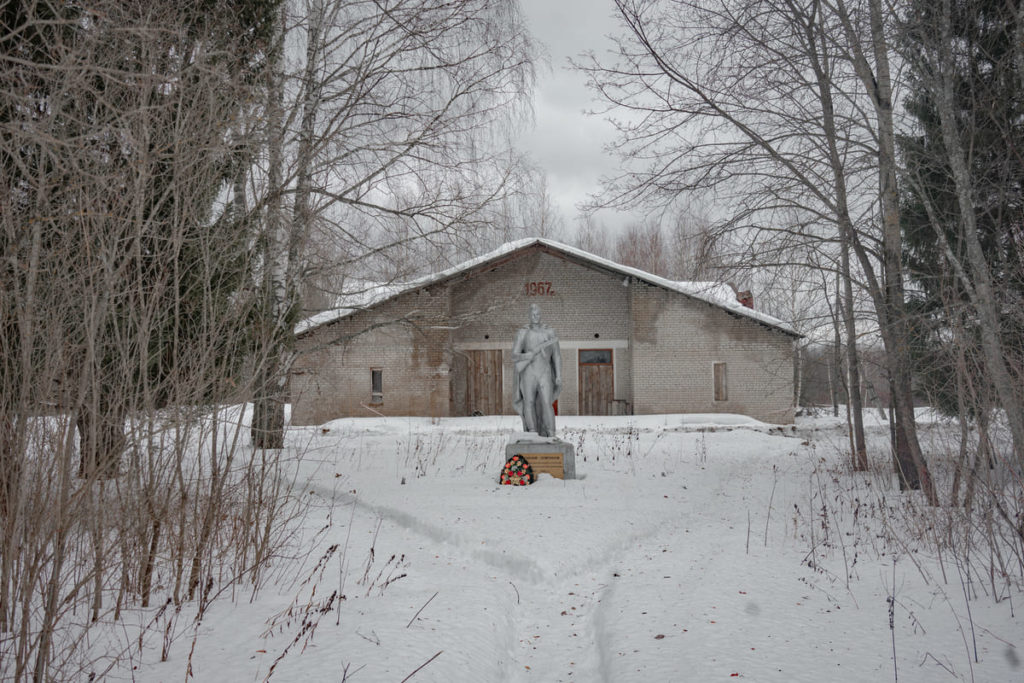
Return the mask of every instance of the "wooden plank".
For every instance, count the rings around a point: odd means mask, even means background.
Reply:
[[[614,398],[614,381],[613,364],[602,364],[598,365],[580,365],[580,415],[605,415],[609,414],[611,402]]]
[[[492,350],[488,352],[488,358],[489,366],[487,370],[487,375],[489,380],[488,389],[488,400],[487,404],[491,415],[497,415],[502,413],[502,350]]]
[[[469,414],[467,406],[468,374],[468,360],[464,354],[458,353],[453,354],[450,381],[450,390],[449,394],[450,414],[454,416],[465,416]]]
[[[502,368],[502,350],[473,350],[467,352],[468,360],[467,376],[466,407],[469,414],[478,411],[485,415],[491,415],[502,414],[502,392],[501,388]]]
[[[714,398],[715,401],[724,401],[728,400],[727,385],[727,367],[725,362],[716,362],[713,364]]]

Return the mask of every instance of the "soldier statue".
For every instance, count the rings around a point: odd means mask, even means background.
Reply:
[[[551,327],[541,323],[541,312],[538,304],[531,304],[529,315],[530,323],[518,330],[512,351],[514,370],[515,398],[513,402],[516,411],[522,418],[524,431],[536,433],[540,436],[553,437],[555,430],[554,402],[559,396],[562,385],[561,360],[558,338]]]

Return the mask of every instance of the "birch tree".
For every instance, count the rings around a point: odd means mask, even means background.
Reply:
[[[489,209],[509,190],[515,167],[510,161],[500,123],[510,126],[523,111],[523,99],[532,83],[532,47],[514,0],[447,3],[436,0],[355,1],[339,3],[311,0],[283,7],[278,26],[280,43],[275,74],[267,88],[267,151],[264,164],[254,169],[253,198],[246,203],[263,218],[263,243],[268,248],[262,260],[260,286],[264,302],[257,358],[265,361],[267,371],[256,379],[252,442],[259,448],[280,448],[283,443],[285,380],[293,360],[292,331],[297,316],[299,284],[307,272],[311,232],[329,235],[340,260],[333,265],[339,277],[358,268],[359,262],[414,245],[452,245],[489,223]]]

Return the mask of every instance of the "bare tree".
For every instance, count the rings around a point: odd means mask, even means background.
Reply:
[[[669,270],[666,243],[660,224],[651,220],[644,222],[633,222],[626,226],[625,230],[616,237],[614,247],[614,260],[624,265],[635,267],[660,276],[667,276]]]
[[[284,381],[292,361],[291,332],[297,314],[299,285],[306,272],[311,230],[331,234],[335,252],[343,256],[334,266],[342,273],[363,261],[417,244],[433,249],[458,245],[459,238],[491,222],[489,209],[510,189],[516,166],[510,165],[502,132],[491,123],[516,119],[532,79],[532,47],[513,0],[448,3],[418,0],[402,0],[384,5],[372,0],[338,3],[313,0],[282,11],[278,26],[280,53],[268,93],[267,163],[255,169],[251,206],[264,217],[264,245],[274,245],[263,260],[264,325],[257,357],[268,361],[267,372],[258,379],[251,439],[260,448],[280,448],[283,442]]]
[[[553,201],[548,186],[546,173],[542,169],[527,166],[517,182],[515,189],[498,205],[499,209],[495,216],[494,221],[498,234],[491,238],[491,247],[507,242],[527,237],[539,237],[562,241],[566,239],[566,226]]]
[[[900,390],[895,394],[904,459],[896,462],[903,486],[921,486],[930,502],[937,502],[914,426],[901,285],[899,218],[891,143],[891,102],[886,61],[888,48],[881,25],[867,40],[878,63],[875,76],[861,46],[861,32],[844,6],[771,0],[717,4],[647,0],[619,0],[616,4],[628,35],[620,44],[617,66],[605,66],[593,59],[587,67],[594,87],[612,106],[644,114],[642,118],[622,121],[617,151],[633,166],[609,185],[604,201],[614,204],[667,204],[709,189],[732,208],[720,227],[733,234],[735,254],[783,264],[791,243],[810,241],[835,254],[830,260],[852,282],[853,275],[843,255],[852,249],[872,298],[889,359],[889,370]],[[848,87],[852,79],[865,87],[872,77],[883,85],[858,93]],[[854,447],[855,466],[864,466],[862,436]],[[876,212],[884,228],[878,237],[868,231]],[[846,336],[853,354],[856,335],[850,318]],[[842,45],[832,38],[836,30],[845,39]],[[870,177],[881,179],[872,191]],[[851,399],[861,392],[851,387]]]
[[[10,3],[4,6],[0,60],[0,203],[0,293],[0,455],[0,525],[0,677],[21,680],[83,679],[104,669],[83,647],[88,628],[133,604],[148,605],[158,574],[167,578],[167,598],[176,603],[195,598],[203,611],[220,576],[247,577],[256,585],[276,537],[273,516],[285,499],[272,466],[254,472],[250,459],[236,459],[239,418],[217,406],[237,391],[252,307],[244,285],[249,279],[250,224],[223,199],[237,167],[249,165],[231,132],[245,112],[239,104],[253,96],[251,77],[262,56],[259,22],[239,26],[253,4],[153,2],[145,5],[98,1],[85,8],[65,2]],[[247,519],[244,537],[232,532],[236,513]]]
[[[877,151],[882,239],[883,286],[880,292],[873,290],[880,326],[887,353],[887,368],[892,386],[892,398],[896,421],[896,445],[897,469],[904,474],[913,465],[920,481],[907,483],[920,485],[932,503],[937,499],[913,425],[914,420],[909,351],[909,332],[903,288],[902,245],[895,137],[893,87],[888,58],[892,51],[886,19],[880,0],[867,0],[867,7],[855,14],[843,0],[837,0],[832,8],[843,29],[845,58],[850,61],[873,108]]]
[[[611,232],[606,225],[602,223],[591,213],[585,213],[578,220],[572,243],[580,249],[604,258],[613,258],[613,252]]]
[[[668,236],[668,271],[669,277],[676,280],[705,281],[716,279],[716,270],[722,266],[714,252],[715,242],[711,231],[712,221],[700,211],[685,208],[677,210],[669,219]]]

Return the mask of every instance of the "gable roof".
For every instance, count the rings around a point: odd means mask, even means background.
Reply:
[[[369,286],[358,294],[344,297],[337,307],[320,312],[299,322],[294,330],[297,336],[306,335],[314,329],[393,299],[403,294],[441,283],[459,276],[466,276],[495,266],[531,248],[536,248],[615,275],[630,278],[710,304],[735,316],[747,318],[767,327],[795,337],[802,336],[788,324],[767,314],[748,308],[738,302],[730,287],[720,283],[672,281],[636,268],[628,267],[571,246],[543,238],[530,238],[507,243],[493,251],[440,272],[405,283],[393,283]]]

